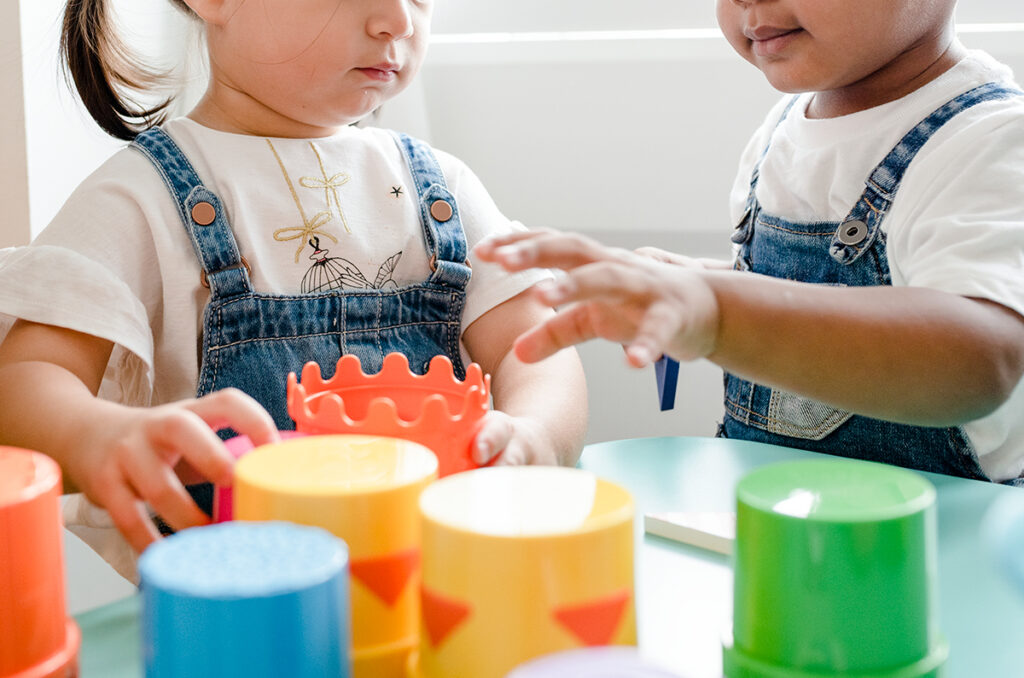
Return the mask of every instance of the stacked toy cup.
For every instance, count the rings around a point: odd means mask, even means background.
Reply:
[[[138,561],[143,601],[142,623],[146,678],[324,678],[346,678],[350,677],[349,638],[348,560],[344,543],[324,530],[280,522],[254,523],[232,522],[185,530],[151,545]]]
[[[353,671],[356,678],[389,678],[403,676],[406,659],[417,643],[419,599],[417,595],[420,567],[420,530],[417,507],[420,493],[437,475],[437,459],[430,450],[411,441],[369,436],[340,435],[332,436],[307,436],[256,448],[240,459],[235,470],[234,505],[236,520],[282,520],[321,527],[342,538],[349,547],[351,580]]]
[[[633,586],[633,502],[627,491],[580,469],[537,466],[484,468],[443,478],[424,490],[420,505],[423,523],[422,619],[419,652],[410,659],[409,676],[436,678],[463,676],[498,678],[524,662],[544,654],[589,646],[637,643]]]
[[[229,521],[233,519],[233,486],[215,485],[214,490],[212,520],[216,523]],[[252,450],[255,446],[249,437],[245,435],[238,435],[225,441],[225,446],[229,453],[237,460]],[[295,431],[278,431],[281,440],[286,440],[304,435]]]
[[[37,452],[0,446],[0,678],[72,678],[77,675],[77,660],[81,634],[76,624],[66,613],[62,528],[60,502],[62,487],[60,468],[53,460]]]
[[[299,432],[309,434],[348,434],[386,436],[414,441],[432,450],[438,457],[440,477],[480,466],[472,459],[472,443],[479,425],[489,409],[490,380],[476,363],[469,365],[463,380],[456,379],[450,359],[439,355],[432,359],[425,374],[412,373],[405,354],[391,353],[384,357],[381,371],[370,376],[363,372],[358,357],[349,353],[339,360],[333,377],[324,382],[317,363],[306,363],[300,383],[293,372],[288,378],[288,411]]]
[[[734,612],[732,636],[724,642],[723,667],[727,678],[812,678],[842,675],[881,678],[915,678],[938,675],[949,651],[937,627],[935,490],[929,482],[914,472],[881,464],[837,459],[796,461],[764,467],[745,476],[737,486],[737,531],[734,555]]]

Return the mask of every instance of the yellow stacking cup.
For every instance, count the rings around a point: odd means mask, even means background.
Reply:
[[[417,678],[501,678],[521,663],[550,652],[600,645],[632,645],[636,643],[633,552],[633,502],[627,491],[577,468],[539,467],[492,467],[451,475],[426,488],[419,502],[423,521],[422,621],[419,652],[410,659],[409,676]]]
[[[406,440],[358,435],[306,436],[257,448],[240,459],[236,466],[234,489],[234,518],[240,520],[282,520],[326,529],[346,541],[350,555],[353,675],[357,678],[396,678],[403,675],[407,657],[417,644],[419,608],[420,536],[418,509],[419,494],[437,475],[437,457],[426,447]]]

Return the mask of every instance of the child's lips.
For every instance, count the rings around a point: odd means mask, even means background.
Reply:
[[[753,50],[756,56],[765,57],[778,54],[783,50],[799,35],[803,33],[803,28],[783,28],[771,26],[757,26],[744,29],[743,33],[751,42]]]
[[[396,77],[400,69],[398,65],[390,63],[381,63],[373,66],[365,67],[361,67],[357,69],[371,79],[383,82],[390,81]]]

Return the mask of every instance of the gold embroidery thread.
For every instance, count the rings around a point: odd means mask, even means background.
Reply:
[[[312,237],[323,236],[338,244],[338,239],[328,232],[321,230],[332,218],[330,211],[321,211],[316,213],[312,219],[308,218],[303,208],[297,192],[284,164],[270,139],[265,139],[276,160],[302,219],[303,227],[288,227],[277,229],[273,234],[274,239],[281,242],[297,239],[301,240],[299,247],[296,251],[294,261],[298,264],[299,256],[307,243]]]

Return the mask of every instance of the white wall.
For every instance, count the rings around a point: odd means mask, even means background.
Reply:
[[[21,36],[19,17],[19,2],[0,3],[0,90],[4,95],[0,100],[0,147],[0,247],[26,244],[30,239],[26,147],[24,134],[25,116],[22,71]]]

